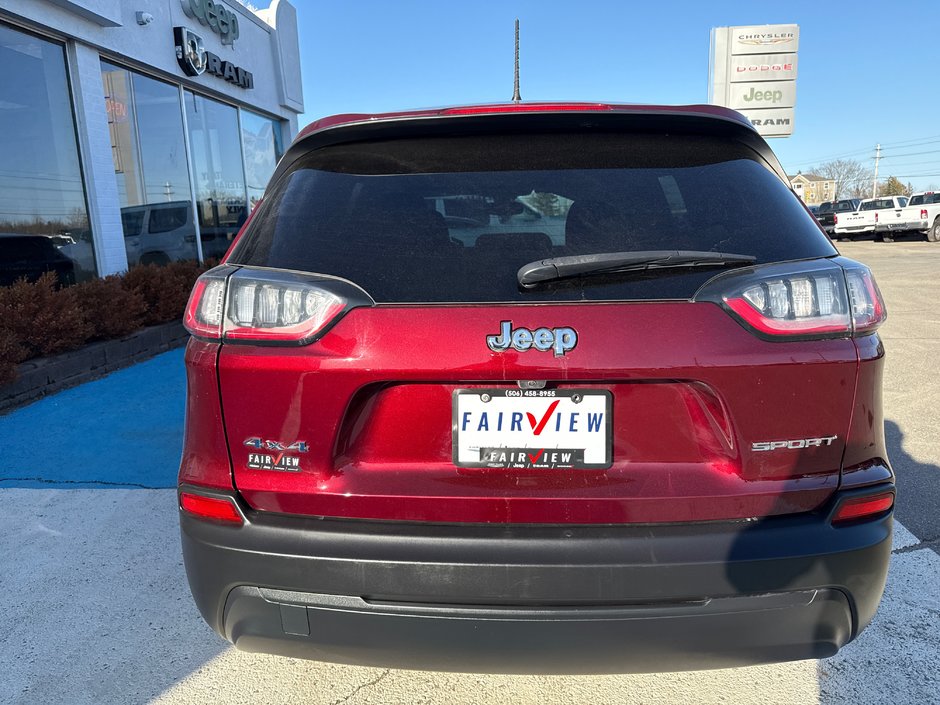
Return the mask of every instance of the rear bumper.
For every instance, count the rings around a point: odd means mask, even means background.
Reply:
[[[290,517],[246,512],[244,527],[206,522],[181,513],[183,554],[194,598],[208,624],[241,649],[362,665],[471,672],[542,673],[602,673],[700,669],[829,656],[855,637],[871,620],[883,592],[891,546],[891,514],[853,526],[832,528],[825,513],[744,522],[630,526],[425,525]]]
[[[902,222],[892,222],[876,226],[876,232],[900,232],[917,231],[924,232],[929,229],[929,223],[925,220]]]

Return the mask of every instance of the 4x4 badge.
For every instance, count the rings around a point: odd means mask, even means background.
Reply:
[[[554,351],[554,356],[562,356],[576,347],[578,338],[577,332],[573,328],[567,327],[549,329],[544,327],[533,330],[522,327],[512,329],[512,321],[501,321],[500,326],[500,333],[496,335],[487,335],[486,340],[487,346],[492,350],[498,352],[504,351],[511,347],[521,352],[534,348],[539,351]]]
[[[267,440],[256,437],[252,437],[244,440],[243,445],[259,449],[274,451],[304,453],[308,452],[308,444],[304,441],[296,441],[289,444],[279,441]]]

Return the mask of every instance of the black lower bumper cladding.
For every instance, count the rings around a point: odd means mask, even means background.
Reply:
[[[242,650],[361,665],[464,672],[569,674],[647,672],[715,668],[830,656],[855,637],[871,621],[884,588],[891,545],[891,515],[835,529],[825,513],[742,522],[631,526],[534,526],[438,525],[290,517],[245,511],[245,526],[220,525],[181,514],[183,553],[194,598],[209,625]]]

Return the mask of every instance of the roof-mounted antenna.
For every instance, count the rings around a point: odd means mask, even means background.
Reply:
[[[519,74],[519,29],[520,25],[518,17],[515,20],[515,43],[514,66],[514,90],[512,100],[512,102],[517,103],[521,102]]]

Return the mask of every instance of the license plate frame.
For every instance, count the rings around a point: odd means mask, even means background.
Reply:
[[[480,388],[454,389],[452,397],[452,459],[455,466],[462,468],[487,468],[497,470],[601,470],[610,468],[613,460],[612,425],[613,394],[606,389],[547,389],[535,390]],[[496,431],[505,434],[516,433],[511,444],[499,439],[491,443],[473,443],[473,437],[482,435],[480,431],[473,431],[462,424],[460,414],[469,409],[496,402],[491,411],[511,414],[504,421],[511,426],[513,413],[522,415],[520,426],[516,431]],[[584,411],[585,419],[577,418],[576,427],[583,421],[590,427],[573,433],[571,414]],[[596,417],[589,422],[586,415],[597,412],[603,409],[603,418],[598,423]],[[559,402],[546,419],[546,413],[554,400]],[[563,438],[572,439],[573,443],[558,443]],[[584,438],[592,439],[592,444],[582,444]],[[562,422],[569,424],[566,431],[561,430]],[[501,453],[485,456],[487,450]],[[539,438],[534,438],[540,423]],[[489,401],[484,401],[484,395],[489,395]],[[492,434],[487,427],[486,434]]]

